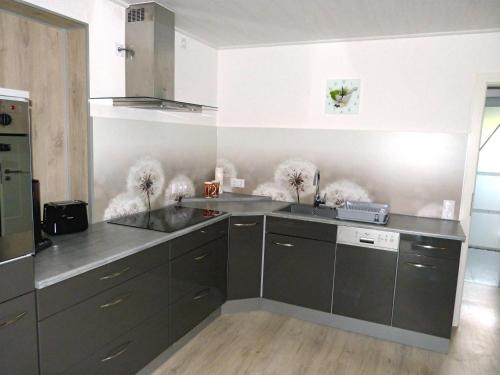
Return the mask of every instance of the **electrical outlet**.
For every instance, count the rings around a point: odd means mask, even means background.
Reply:
[[[232,178],[231,179],[231,187],[236,188],[244,188],[245,186],[245,181],[244,179]]]

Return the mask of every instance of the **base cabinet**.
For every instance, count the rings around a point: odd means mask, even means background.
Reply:
[[[264,272],[263,297],[269,299],[327,312],[331,312],[335,244],[328,242],[268,233],[266,237]]]
[[[135,374],[166,349],[168,345],[169,328],[168,309],[159,313],[139,326],[123,335],[117,339],[103,347],[91,356],[82,361],[68,370],[67,373],[73,375],[102,375],[121,374],[119,375]]]
[[[33,292],[0,304],[0,373],[12,375],[25,375],[38,374],[37,338],[36,332],[35,298]]]
[[[402,236],[401,241],[395,294],[393,326],[445,338],[450,338],[453,318],[459,263],[460,247],[460,241],[440,240],[416,236]]]
[[[263,240],[263,216],[242,216],[240,217],[231,217],[230,224],[229,246],[228,259],[228,299],[231,300],[260,297],[261,289],[262,254]]]

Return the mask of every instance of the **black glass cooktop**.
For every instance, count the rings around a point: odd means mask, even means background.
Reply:
[[[147,212],[143,212],[110,220],[109,223],[163,232],[171,233],[183,229],[210,219],[222,214],[224,212],[205,209],[201,209],[175,206],[170,206]]]

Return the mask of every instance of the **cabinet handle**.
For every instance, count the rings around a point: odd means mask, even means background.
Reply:
[[[193,260],[198,261],[202,260],[211,254],[209,253],[205,253],[203,254],[198,256],[194,258],[193,259]]]
[[[436,267],[437,266],[431,265],[422,264],[420,263],[406,262],[406,264],[412,267],[419,269],[435,269]]]
[[[17,315],[13,318],[0,323],[0,329],[8,326],[13,324],[17,322],[26,316],[27,312],[23,312]]]
[[[208,288],[204,290],[200,292],[200,293],[193,297],[193,300],[198,300],[207,296],[210,294],[210,288]]]
[[[111,301],[101,305],[100,306],[101,309],[109,308],[110,307],[115,306],[121,303],[125,300],[130,296],[130,294],[126,294]]]
[[[296,245],[289,243],[274,242],[272,243],[278,246],[289,247],[293,247]]]
[[[113,279],[120,276],[125,273],[129,271],[130,269],[130,267],[126,267],[120,271],[100,277],[99,280],[106,280]]]
[[[118,357],[123,354],[127,351],[128,347],[131,343],[131,341],[128,342],[120,346],[117,351],[112,354],[111,354],[106,357],[101,359],[101,362],[106,362]]]
[[[257,222],[253,222],[251,223],[234,223],[233,226],[238,227],[252,227],[257,225]]]
[[[200,230],[200,233],[205,234],[209,233],[205,230]]]
[[[445,247],[440,247],[424,244],[415,244],[416,247],[425,249],[434,250],[449,250]]]

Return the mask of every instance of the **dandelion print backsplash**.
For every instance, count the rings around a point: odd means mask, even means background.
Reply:
[[[456,200],[455,218],[458,218],[466,144],[466,134],[381,132],[377,131],[268,128],[225,128],[218,128],[217,165],[224,168],[224,185],[229,187],[230,179],[234,177],[245,179],[245,189],[232,188],[234,192],[269,196],[277,200],[312,204],[315,188],[313,181],[315,170],[319,169],[321,173],[320,190],[321,196],[326,195],[327,205],[336,207],[349,200],[390,203],[392,212],[418,216],[441,217],[443,200]]]
[[[174,203],[179,196],[188,197],[202,194],[204,181],[213,179],[214,170],[216,163],[216,128],[211,126],[179,124],[104,118],[93,118],[93,169],[94,177],[93,222],[100,221],[161,207]]]

